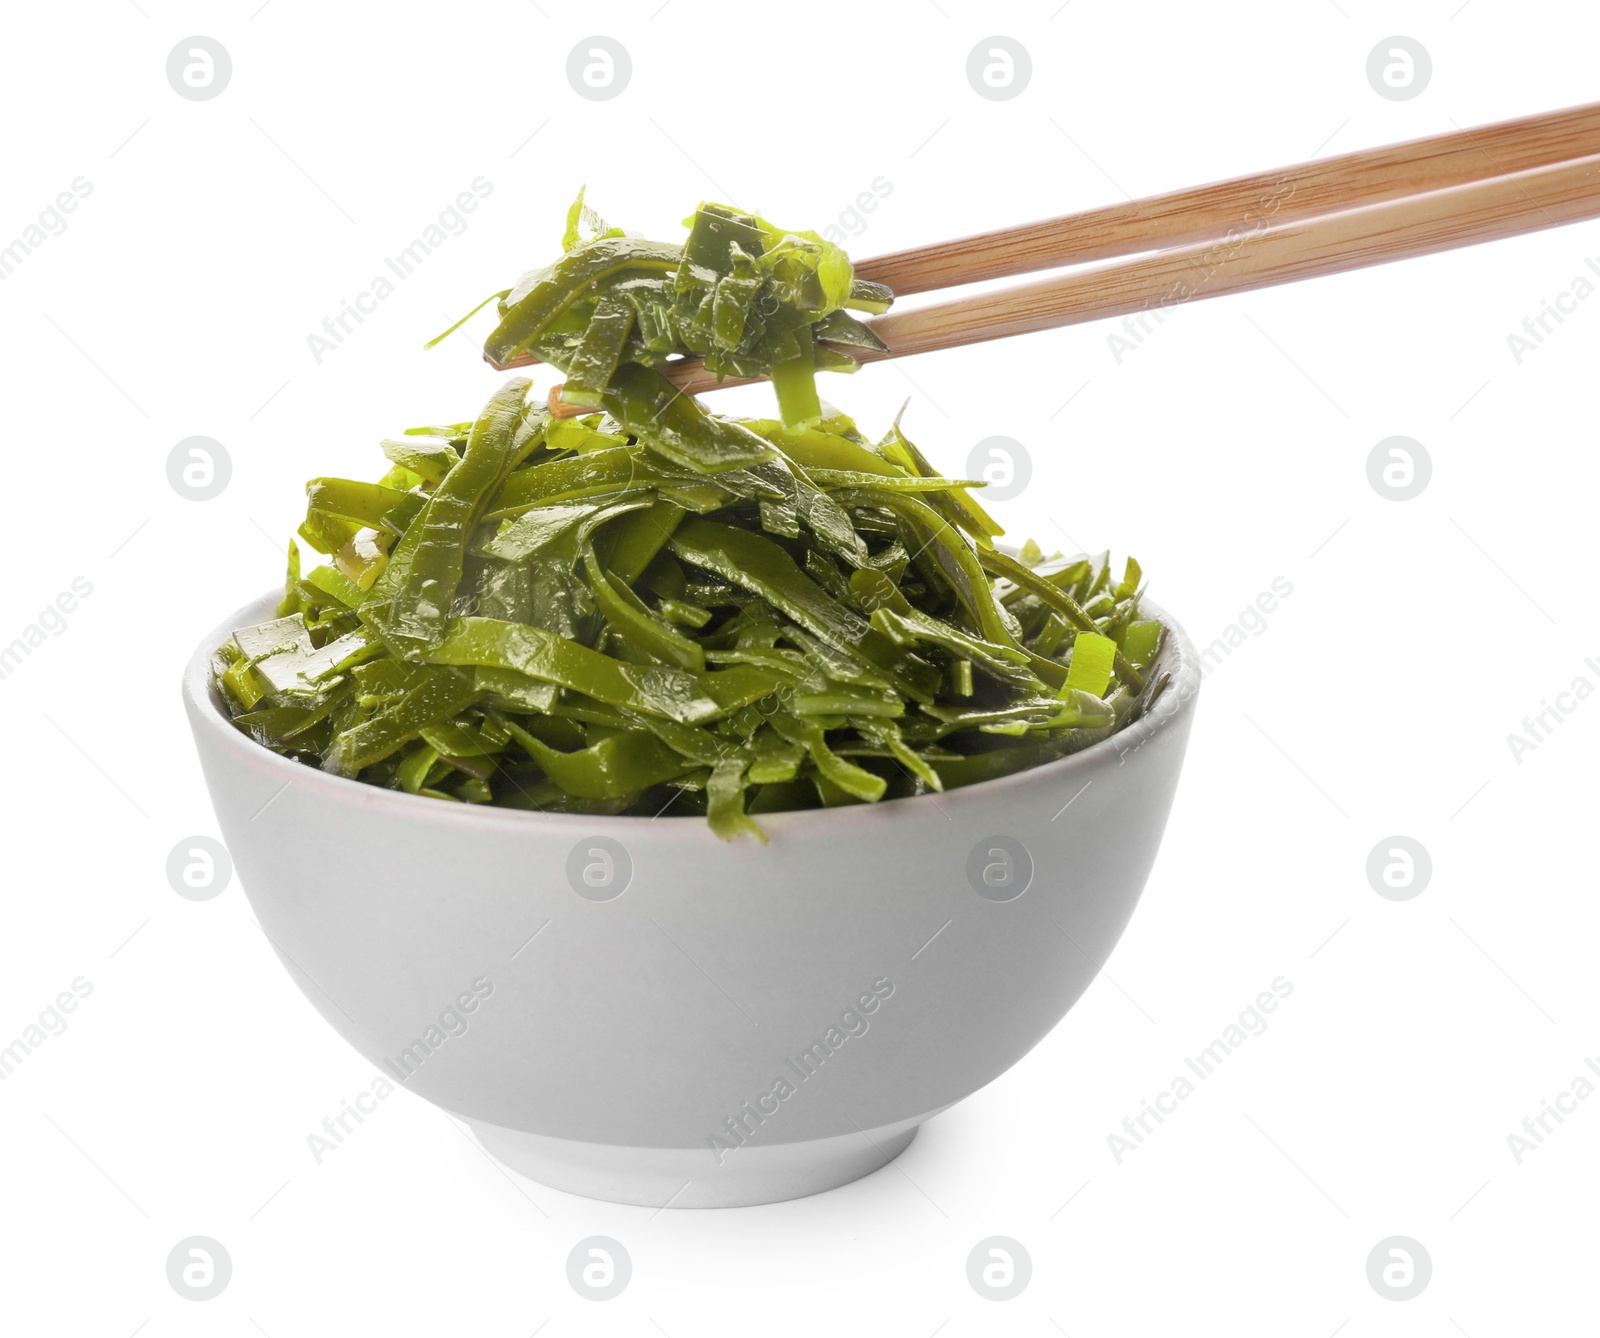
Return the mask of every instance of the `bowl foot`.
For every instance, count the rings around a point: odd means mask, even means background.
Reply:
[[[846,1184],[887,1165],[912,1142],[920,1123],[918,1119],[823,1139],[771,1145],[748,1144],[717,1155],[709,1149],[654,1148],[597,1144],[542,1136],[471,1119],[466,1120],[487,1152],[507,1167],[547,1186],[595,1199],[659,1208],[705,1208],[746,1206],[804,1197]]]

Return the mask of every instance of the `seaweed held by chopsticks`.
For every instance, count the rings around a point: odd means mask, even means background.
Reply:
[[[855,279],[846,252],[813,232],[790,232],[725,205],[702,202],[685,223],[690,233],[681,245],[629,238],[593,217],[580,193],[569,214],[563,256],[479,304],[497,303],[500,322],[485,341],[484,352],[499,367],[526,353],[559,368],[567,377],[561,396],[570,405],[601,408],[609,379],[623,364],[658,365],[675,355],[701,355],[713,374],[773,378],[783,422],[792,428],[816,421],[821,411],[814,380],[815,370],[853,371],[858,364],[840,348],[883,350],[883,343],[846,308],[877,314],[887,311],[893,295],[882,285]]]
[[[1048,558],[1030,541],[1015,557],[993,544],[1001,530],[969,491],[981,483],[939,475],[896,424],[874,445],[846,415],[820,404],[801,420],[720,418],[671,388],[635,345],[635,308],[600,388],[597,412],[559,420],[528,398],[529,380],[509,378],[473,422],[414,428],[381,444],[391,466],[376,482],[314,478],[298,539],[328,560],[303,571],[299,544],[291,541],[284,597],[273,620],[237,630],[215,654],[215,679],[236,726],[270,750],[339,775],[446,801],[593,814],[703,814],[719,836],[762,835],[758,814],[938,792],[1042,764],[1104,738],[1136,716],[1162,688],[1163,624],[1142,614],[1143,573],[1131,557],[1117,576],[1108,557]],[[648,282],[675,294],[683,266],[701,311],[736,267],[784,249],[745,218],[730,237],[695,240]],[[560,366],[627,284],[584,294],[588,323],[566,346],[545,325],[536,347]],[[825,251],[805,251],[823,305],[848,289]],[[729,321],[730,348],[765,357],[773,346]],[[788,287],[780,308],[811,288],[795,268],[770,267]],[[606,230],[565,257],[619,241]]]

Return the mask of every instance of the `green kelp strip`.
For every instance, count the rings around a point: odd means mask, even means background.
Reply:
[[[758,830],[750,813],[883,800],[944,790],[1037,765],[1101,739],[1136,713],[1164,635],[1160,623],[1141,614],[1142,575],[1133,560],[1116,576],[1108,558],[1048,558],[1030,543],[1014,558],[992,546],[998,529],[971,495],[979,483],[937,475],[897,429],[875,446],[835,410],[799,431],[772,420],[717,420],[683,399],[690,435],[758,443],[744,463],[696,471],[681,452],[605,413],[552,421],[514,378],[471,424],[413,429],[383,445],[392,467],[375,483],[314,479],[299,539],[328,559],[305,573],[293,543],[284,600],[271,622],[238,630],[216,655],[217,679],[237,726],[270,749],[347,777],[445,800],[554,811],[613,814],[703,813],[722,837]]]
[[[275,618],[235,632],[215,655],[216,679],[236,726],[272,751],[345,777],[446,801],[589,814],[701,813],[721,837],[762,833],[752,815],[934,793],[1039,765],[1101,740],[1136,716],[1167,681],[1155,670],[1167,631],[1141,611],[1143,573],[1131,558],[1117,576],[1108,557],[1048,557],[1030,541],[1015,556],[994,546],[1001,529],[973,497],[980,484],[938,472],[895,425],[875,444],[816,395],[812,374],[838,356],[824,347],[872,338],[844,309],[884,310],[889,293],[853,278],[845,254],[811,233],[787,233],[724,206],[701,205],[682,247],[627,239],[580,208],[569,219],[563,257],[502,295],[490,350],[499,361],[529,351],[567,374],[566,400],[595,408],[584,417],[556,419],[529,397],[528,379],[508,378],[475,421],[414,428],[381,443],[390,467],[375,482],[314,478]],[[656,369],[666,357],[694,353],[721,373],[773,376],[781,413],[771,420],[719,417],[671,387]],[[327,559],[303,571],[300,543]]]
[[[699,355],[716,376],[772,377],[783,421],[791,427],[813,423],[822,413],[814,378],[816,370],[854,371],[857,365],[846,349],[883,351],[883,342],[849,312],[880,314],[889,308],[893,295],[884,286],[855,278],[846,252],[814,232],[785,230],[755,215],[716,203],[702,203],[685,222],[689,234],[681,245],[631,238],[595,219],[580,194],[569,215],[562,257],[482,302],[469,316],[493,302],[501,320],[485,341],[484,352],[499,367],[526,353],[564,372],[563,401],[581,407],[608,407],[605,390],[620,367],[655,368],[674,356]]]

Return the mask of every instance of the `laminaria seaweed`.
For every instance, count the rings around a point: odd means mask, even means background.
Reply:
[[[814,234],[790,233],[722,206],[701,205],[681,247],[630,239],[585,217],[579,197],[559,260],[494,297],[501,318],[486,347],[498,363],[527,352],[567,375],[561,398],[590,412],[559,418],[529,396],[530,380],[508,378],[474,421],[412,428],[381,443],[389,468],[375,481],[313,478],[298,539],[327,560],[303,570],[300,544],[291,541],[284,597],[272,621],[237,630],[215,655],[216,681],[236,726],[269,749],[336,774],[445,801],[600,814],[702,813],[721,837],[761,833],[759,814],[938,792],[1038,765],[1102,739],[1137,715],[1166,683],[1156,665],[1166,630],[1143,612],[1140,564],[996,547],[1001,529],[972,496],[979,482],[940,475],[895,423],[875,442],[816,395],[814,372],[853,362],[841,349],[876,342],[846,308],[883,311],[893,296],[854,277],[844,252]],[[661,364],[692,353],[721,375],[771,375],[780,411],[773,419],[714,416],[663,378]]]

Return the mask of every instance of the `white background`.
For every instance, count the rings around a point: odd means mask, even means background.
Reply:
[[[909,393],[908,432],[947,473],[996,432],[1026,444],[1034,475],[1022,497],[995,507],[1015,538],[1136,553],[1158,598],[1205,644],[1281,576],[1294,592],[1207,677],[1184,781],[1156,870],[1110,972],[1016,1069],[930,1124],[895,1166],[822,1197],[749,1210],[652,1213],[509,1181],[438,1110],[399,1092],[318,1166],[306,1138],[374,1076],[304,1002],[254,926],[237,882],[212,902],[181,901],[163,873],[176,842],[216,831],[178,705],[178,671],[201,633],[277,580],[310,475],[377,476],[377,439],[412,424],[472,417],[496,382],[465,337],[425,355],[422,341],[553,249],[578,185],[608,219],[667,240],[700,197],[729,199],[794,227],[827,226],[880,176],[893,188],[848,246],[858,255],[1591,99],[1600,17],[1590,6],[1473,1],[1119,5],[908,0],[843,6],[486,1],[471,6],[95,0],[5,7],[3,245],[81,175],[93,192],[0,286],[7,485],[0,643],[82,576],[94,591],[0,686],[7,888],[0,951],[0,1045],[81,975],[94,993],[0,1085],[0,1329],[20,1334],[900,1334],[1517,1334],[1590,1329],[1600,1100],[1587,1100],[1518,1164],[1506,1139],[1600,1055],[1592,830],[1597,703],[1588,700],[1518,763],[1506,737],[1600,658],[1593,580],[1594,384],[1600,301],[1586,302],[1519,364],[1506,339],[1600,255],[1600,223],[1180,310],[1119,364],[1100,324],[880,367],[824,388],[875,434]],[[1279,975],[1294,991],[1256,1036],[1119,1165],[1106,1139]],[[305,339],[481,175],[494,191],[453,237],[319,365]],[[594,1233],[623,1241],[635,1264],[630,1288],[603,1306],[575,1296],[563,1269],[571,1245]],[[205,1304],[177,1297],[163,1271],[172,1244],[195,1233],[222,1240],[234,1260],[230,1287]],[[1021,1240],[1035,1261],[1029,1289],[1003,1305],[976,1296],[964,1273],[968,1250],[994,1233]],[[633,82],[609,102],[579,98],[563,73],[574,43],[598,31],[626,45]],[[996,32],[1028,48],[1033,80],[1013,101],[985,101],[966,82],[967,52]],[[232,53],[232,83],[211,102],[180,99],[164,76],[168,51],[198,33]],[[1364,873],[1369,850],[1393,833],[1424,843],[1434,876],[1413,901],[1380,899]],[[1421,97],[1386,101],[1366,81],[1368,51],[1394,33],[1422,42],[1435,68]],[[224,443],[234,473],[215,501],[186,501],[166,481],[172,445],[196,433]],[[1422,1241],[1434,1263],[1429,1288],[1399,1304],[1368,1285],[1368,1251],[1396,1233]],[[1394,433],[1425,444],[1434,475],[1415,501],[1391,502],[1368,485],[1367,454]]]

